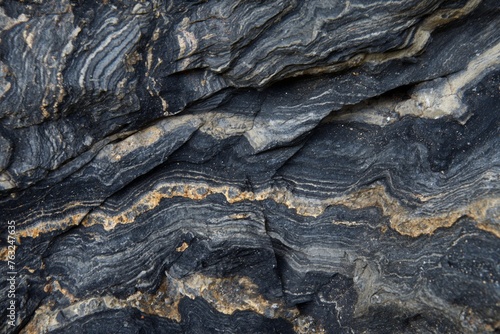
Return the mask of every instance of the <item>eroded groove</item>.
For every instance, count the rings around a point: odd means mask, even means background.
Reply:
[[[4,2],[0,10],[0,224],[0,276],[14,269],[16,298],[7,297],[12,285],[5,279],[0,280],[1,332],[46,333],[99,333],[103,331],[163,333],[365,333],[486,333],[499,331],[500,163],[499,109],[500,103],[500,10],[496,0],[298,1],[118,1],[61,1]],[[14,300],[16,309],[13,321],[7,308]],[[10,246],[8,236],[14,221],[16,233]],[[15,251],[15,268],[8,261]]]

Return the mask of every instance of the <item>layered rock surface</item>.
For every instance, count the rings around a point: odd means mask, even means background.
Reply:
[[[458,333],[496,332],[500,330],[500,134],[500,7],[497,0],[303,1],[76,1],[4,1],[0,8],[0,209],[1,217],[0,268],[3,277],[8,277],[8,222],[16,221],[16,326],[6,323],[9,298],[1,298],[2,332],[39,333]],[[9,284],[6,278],[0,282],[1,296],[8,296]]]

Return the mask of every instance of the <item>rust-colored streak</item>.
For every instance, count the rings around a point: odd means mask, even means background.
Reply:
[[[312,318],[301,315],[296,307],[287,307],[283,300],[268,300],[258,293],[258,286],[247,277],[240,276],[221,278],[212,277],[199,274],[194,274],[181,279],[176,279],[169,276],[165,276],[158,290],[151,294],[139,291],[122,299],[109,295],[92,297],[82,300],[77,299],[56,281],[46,285],[47,292],[59,291],[64,295],[70,304],[62,309],[54,308],[50,302],[39,307],[30,321],[21,333],[44,333],[60,328],[63,324],[57,320],[59,312],[64,312],[65,316],[73,320],[108,309],[119,309],[129,307],[135,308],[146,314],[170,319],[178,322],[182,320],[178,307],[180,300],[185,297],[193,299],[198,297],[204,299],[219,312],[230,315],[237,311],[251,311],[269,318],[283,318],[291,322],[298,333],[305,333],[313,327],[317,333],[324,333],[324,329],[314,323]]]

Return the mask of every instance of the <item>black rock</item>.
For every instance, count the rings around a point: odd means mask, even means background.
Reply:
[[[108,0],[4,1],[0,5],[0,294],[1,333],[484,333],[500,331],[500,33],[500,7],[496,0],[307,1],[211,1]]]

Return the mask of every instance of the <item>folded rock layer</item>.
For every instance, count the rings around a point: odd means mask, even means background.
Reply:
[[[5,1],[0,6],[0,253],[1,331],[7,333],[481,333],[500,331],[500,33],[500,8],[496,0],[300,1],[209,1],[109,0]]]

